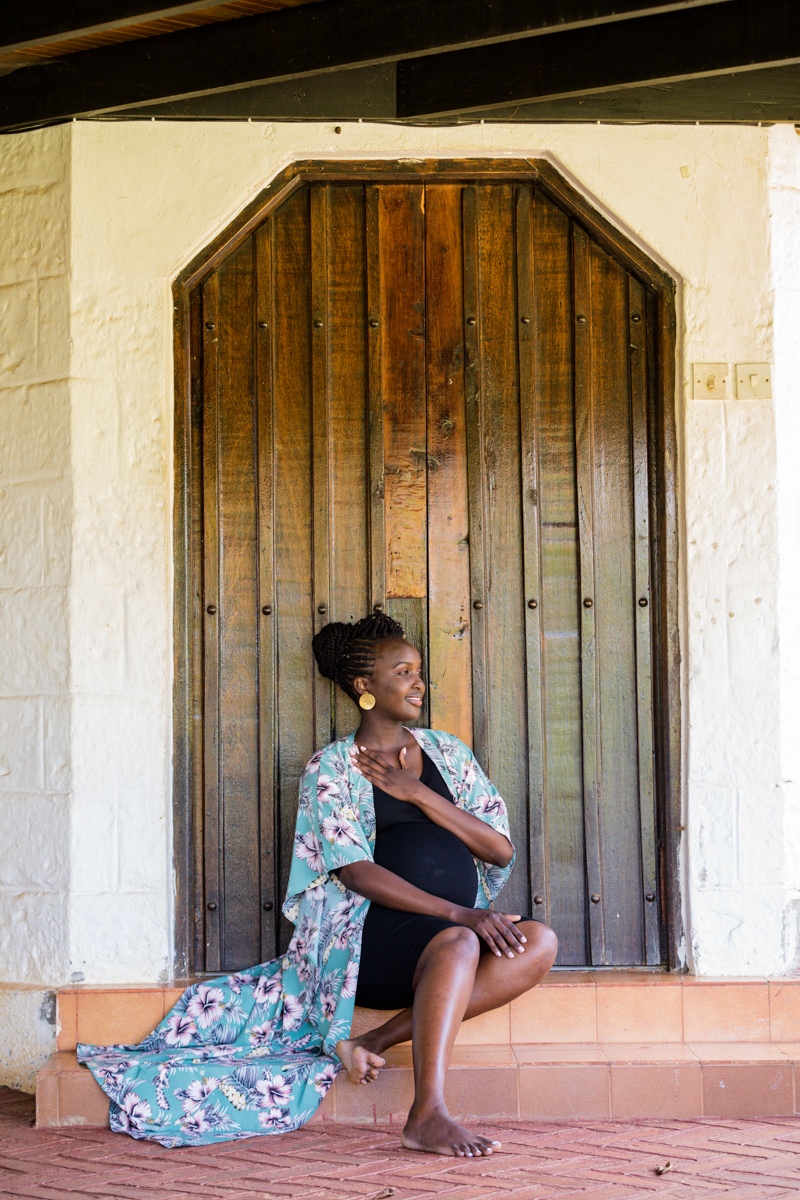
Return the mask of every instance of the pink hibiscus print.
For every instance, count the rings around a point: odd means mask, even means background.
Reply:
[[[274,1002],[279,998],[281,989],[281,975],[279,972],[277,975],[269,976],[262,975],[258,980],[253,992],[255,1004],[264,1005]]]
[[[184,1112],[192,1112],[199,1106],[205,1102],[217,1086],[217,1080],[204,1078],[200,1080],[193,1080],[184,1091],[176,1093],[177,1097],[181,1099]]]
[[[252,1027],[249,1033],[249,1041],[252,1046],[257,1047],[269,1045],[273,1038],[275,1027],[275,1022],[267,1022],[253,1027]]]
[[[168,1029],[165,1036],[165,1040],[168,1045],[188,1046],[192,1042],[197,1032],[197,1028],[192,1017],[185,1012],[178,1012],[172,1014],[167,1020]]]
[[[223,1016],[225,996],[222,989],[208,986],[201,984],[186,1006],[186,1013],[202,1028],[208,1028]]]
[[[290,1030],[298,1028],[302,1022],[304,1013],[303,1005],[299,999],[293,996],[287,994],[284,998],[283,1023],[284,1029]]]
[[[340,816],[332,816],[323,819],[321,827],[324,837],[333,844],[359,846],[359,839],[351,823]]]
[[[206,1118],[206,1114],[202,1108],[197,1108],[183,1117],[180,1123],[184,1130],[189,1134],[200,1135],[206,1132],[210,1129],[210,1125]]]
[[[275,1108],[284,1107],[290,1102],[292,1089],[282,1075],[272,1075],[268,1073],[263,1079],[258,1080],[255,1086],[259,1094],[258,1103],[259,1108]]]
[[[345,972],[342,990],[342,998],[348,998],[355,996],[359,971],[359,964],[351,959],[346,968]]]
[[[261,1126],[266,1129],[273,1129],[290,1126],[293,1118],[278,1108],[272,1108],[267,1111],[259,1113],[258,1121]]]
[[[312,830],[297,836],[295,840],[295,852],[299,858],[307,862],[310,868],[315,871],[320,872],[324,870],[324,860],[322,854],[322,847],[316,835]]]
[[[336,1077],[336,1066],[332,1063],[328,1063],[322,1071],[315,1075],[314,1080],[314,1085],[315,1089],[320,1096],[324,1096]]]
[[[119,1120],[122,1128],[127,1132],[142,1130],[143,1125],[151,1119],[152,1115],[151,1107],[147,1102],[142,1100],[136,1092],[130,1090],[124,1098],[119,1110]]]

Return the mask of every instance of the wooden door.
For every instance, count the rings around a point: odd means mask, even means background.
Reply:
[[[382,609],[399,618],[423,655],[430,683],[421,723],[448,730],[471,744],[508,803],[518,862],[500,904],[551,922],[560,937],[560,965],[661,963],[653,718],[653,629],[650,580],[655,506],[651,457],[657,353],[654,292],[548,193],[531,182],[319,182],[302,184],[242,239],[193,292],[193,372],[202,447],[202,777],[195,808],[197,878],[196,961],[212,972],[272,958],[288,935],[278,916],[288,877],[299,776],[313,750],[354,728],[353,704],[316,673],[309,643],[322,624]]]

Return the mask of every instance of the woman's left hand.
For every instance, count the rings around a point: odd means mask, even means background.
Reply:
[[[352,764],[372,785],[380,788],[389,795],[407,802],[416,803],[420,797],[422,784],[407,762],[407,752],[405,747],[401,749],[399,754],[400,768],[394,767],[380,754],[354,744],[350,751]]]

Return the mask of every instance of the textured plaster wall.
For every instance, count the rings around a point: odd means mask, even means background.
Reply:
[[[769,190],[774,297],[775,407],[777,453],[778,539],[780,566],[778,601],[781,772],[774,784],[781,798],[786,896],[782,933],[783,960],[788,968],[800,970],[800,749],[800,471],[796,468],[800,443],[800,231],[800,140],[791,128],[780,127],[770,137]]]
[[[3,923],[3,975],[55,985],[77,974],[96,982],[158,979],[168,972],[171,889],[169,816],[170,732],[171,279],[284,165],[297,158],[548,155],[607,213],[678,277],[681,330],[679,380],[690,381],[692,361],[775,361],[775,402],[694,402],[680,385],[676,408],[681,447],[685,763],[684,874],[688,962],[703,974],[778,973],[795,965],[800,823],[794,787],[800,651],[792,600],[798,530],[796,272],[800,162],[795,131],[724,127],[484,126],[434,130],[386,126],[307,124],[81,122],[50,133],[14,135],[0,151],[34,190],[41,159],[61,159],[69,189],[69,317],[63,307],[47,350],[60,365],[48,378],[48,397],[64,396],[59,437],[49,408],[45,424],[21,418],[6,470],[15,474],[43,439],[62,453],[64,498],[59,612],[30,628],[24,602],[12,634],[20,680],[4,687],[0,704],[26,714],[28,678],[43,676],[42,690],[53,689],[68,739],[45,746],[45,732],[4,739],[0,748],[12,774],[0,776],[19,847],[11,857],[31,910],[16,934]],[[0,266],[20,297],[44,272],[20,267],[38,222],[23,217]],[[30,584],[29,538],[21,536],[19,588],[44,590],[44,567]],[[32,344],[30,320],[18,319],[10,359]],[[9,546],[29,518],[22,499],[7,521]],[[72,819],[57,826],[58,786],[70,790]],[[20,406],[18,367],[0,403]],[[24,822],[33,803],[50,805],[47,821]],[[68,356],[69,391],[53,383]],[[50,779],[71,759],[71,782]]]
[[[63,127],[0,140],[0,462],[0,920],[0,979],[33,982],[63,979],[68,970],[69,816],[69,644],[68,593],[71,528],[70,426],[68,381],[69,333],[68,251],[70,130]]]
[[[0,986],[0,1084],[34,1093],[37,1071],[55,1051],[56,995],[54,991],[32,986],[18,985]]]

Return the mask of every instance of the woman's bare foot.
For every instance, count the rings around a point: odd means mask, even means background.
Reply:
[[[371,1083],[377,1078],[379,1069],[385,1065],[385,1061],[382,1057],[367,1049],[361,1038],[341,1040],[336,1044],[335,1051],[344,1065],[351,1082],[357,1084]]]
[[[413,1107],[401,1137],[402,1145],[406,1148],[431,1153],[436,1153],[449,1156],[470,1157],[488,1156],[500,1147],[500,1143],[471,1132],[453,1120],[446,1110],[439,1109],[415,1113]]]

